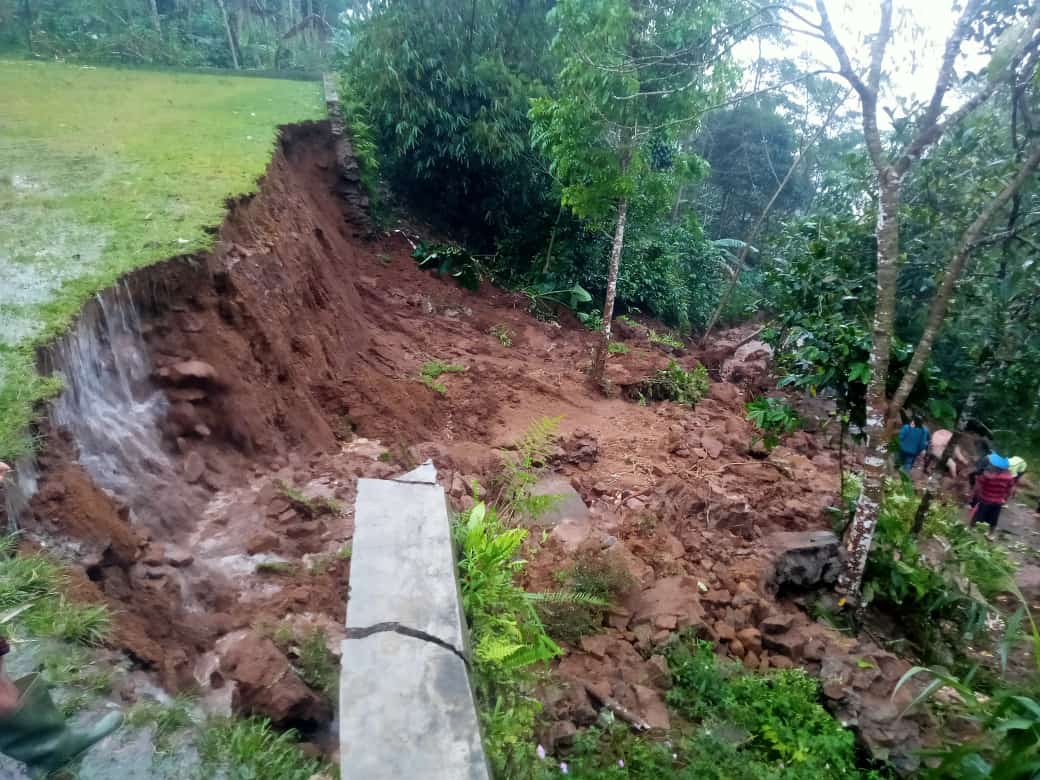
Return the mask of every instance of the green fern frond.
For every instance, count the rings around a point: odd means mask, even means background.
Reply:
[[[553,604],[571,604],[589,606],[598,606],[605,607],[609,605],[606,600],[589,593],[574,591],[552,591],[550,592],[527,593],[526,597],[533,602]]]

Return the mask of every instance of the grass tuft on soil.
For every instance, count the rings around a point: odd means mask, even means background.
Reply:
[[[323,116],[319,84],[296,81],[82,67],[0,59],[0,95],[4,95],[0,123],[0,268],[4,269],[0,293],[0,459],[12,460],[33,450],[27,434],[36,403],[57,393],[60,385],[35,373],[34,349],[65,331],[85,301],[132,269],[208,248],[213,240],[212,228],[222,222],[228,197],[253,192],[269,161],[279,125]]]

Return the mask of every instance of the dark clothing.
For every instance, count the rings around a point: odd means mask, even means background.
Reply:
[[[910,472],[913,468],[918,453],[910,453],[903,451],[905,452],[901,452],[902,468],[905,471]]]
[[[1002,505],[1009,499],[1016,483],[1011,474],[1005,471],[999,472],[985,472],[977,478],[975,492],[981,503],[995,504]]]
[[[994,530],[997,526],[1002,507],[1001,503],[991,503],[980,501],[977,506],[973,522],[983,522],[989,525]]]
[[[0,633],[0,657],[4,656],[10,652],[10,647],[6,639],[2,633]]]

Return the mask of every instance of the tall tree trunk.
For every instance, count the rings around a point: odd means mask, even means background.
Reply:
[[[618,274],[623,245],[627,217],[628,199],[623,197],[618,204],[616,225],[610,257],[606,294],[603,312],[603,330],[594,354],[592,376],[597,383],[602,381],[605,369],[611,330],[617,283]]]
[[[236,45],[226,6],[225,0],[217,0],[218,5],[221,12],[234,69],[239,70],[240,66]]]
[[[877,299],[872,331],[872,346],[870,359],[871,377],[866,396],[866,447],[862,490],[857,502],[856,511],[843,540],[844,556],[837,589],[850,603],[858,602],[862,579],[876,526],[877,516],[883,499],[884,481],[888,459],[886,418],[887,408],[886,388],[894,319],[899,236],[898,216],[901,181],[890,168],[884,168],[878,176],[880,199],[876,225],[877,251],[876,292]]]
[[[27,49],[30,54],[34,53],[33,50],[32,29],[33,23],[33,13],[31,4],[31,0],[23,0],[21,7],[22,22],[24,27],[24,33]]]
[[[542,270],[542,274],[547,274],[551,264],[553,248],[558,227],[562,218],[564,207],[561,201],[557,217],[551,230],[549,243],[547,249]]]
[[[158,9],[157,0],[150,0],[150,8],[152,24],[157,35],[161,36],[162,31],[161,28],[160,18]]]
[[[673,207],[671,218],[672,223],[677,223],[679,220],[680,210],[685,189],[685,185],[680,184],[677,189],[676,198]]]
[[[983,231],[998,211],[1004,207],[1033,174],[1040,162],[1040,144],[1038,144],[1025,159],[1014,177],[1007,183],[1002,191],[988,204],[964,233],[956,251],[947,268],[940,286],[932,303],[924,330],[908,367],[892,400],[889,413],[893,420],[901,410],[930,354],[935,340],[942,325],[957,282],[960,278]]]

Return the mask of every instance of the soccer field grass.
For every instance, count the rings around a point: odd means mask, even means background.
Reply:
[[[13,459],[32,447],[25,435],[36,403],[55,389],[34,372],[34,348],[65,330],[85,300],[129,270],[207,247],[213,237],[204,228],[220,225],[227,197],[252,192],[271,155],[278,125],[324,116],[320,83],[274,79],[116,69],[0,60],[0,415],[0,459]]]

